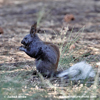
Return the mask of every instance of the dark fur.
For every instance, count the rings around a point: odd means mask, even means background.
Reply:
[[[56,66],[55,65],[57,61],[57,57],[58,58],[54,49],[50,44],[47,44],[40,39],[36,33],[36,29],[34,29],[34,25],[32,28],[31,26],[30,34],[26,35],[22,41],[20,42],[25,46],[22,46],[18,49],[22,51],[23,51],[28,55],[31,57],[36,59],[36,66],[37,70],[43,74],[43,75],[47,75],[48,76],[53,75],[56,71],[54,67],[52,66]]]

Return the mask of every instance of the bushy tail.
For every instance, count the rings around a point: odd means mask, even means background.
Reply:
[[[93,66],[91,66],[84,61],[80,62],[79,62],[72,66],[68,69],[64,71],[57,75],[57,77],[70,78],[71,80],[75,80],[84,79],[91,77],[95,77],[95,73],[92,67]]]

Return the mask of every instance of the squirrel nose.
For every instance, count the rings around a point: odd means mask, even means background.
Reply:
[[[24,41],[22,39],[21,44],[24,44]]]

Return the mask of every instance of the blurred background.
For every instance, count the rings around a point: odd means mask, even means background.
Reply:
[[[21,45],[20,42],[25,35],[29,33],[30,28],[32,24],[36,21],[38,22],[38,28],[40,28],[43,30],[45,30],[46,34],[42,33],[40,33],[41,37],[44,41],[46,38],[46,41],[53,41],[53,42],[58,44],[63,42],[63,44],[67,42],[68,38],[69,35],[72,34],[71,38],[75,38],[75,34],[78,32],[79,32],[80,38],[77,42],[77,45],[85,47],[87,50],[92,51],[92,55],[97,55],[98,60],[99,59],[100,49],[99,51],[100,45],[100,32],[99,34],[100,28],[100,1],[98,0],[0,0],[0,35],[1,33],[0,40],[0,58],[2,59],[0,62],[3,63],[5,58],[5,62],[13,62],[20,61],[20,59],[23,56],[17,54],[19,52],[16,48],[20,46]],[[62,40],[61,31],[64,27],[68,27],[67,32],[64,33],[66,38],[64,42]],[[83,28],[85,29],[80,29]],[[84,47],[83,50],[84,52]],[[6,56],[9,55],[11,56]],[[56,33],[56,37],[55,35]]]
[[[38,34],[40,38],[44,41],[49,41],[53,43],[58,45],[61,52],[61,59],[60,57],[59,68],[57,69],[65,69],[72,65],[72,64],[77,62],[80,61],[85,60],[89,63],[96,69],[98,68],[99,74],[100,72],[100,67],[98,67],[100,60],[100,0],[0,0],[0,89],[0,93],[2,96],[9,95],[27,95],[36,96],[36,100],[45,100],[45,99],[40,97],[44,97],[44,93],[48,94],[49,96],[48,97],[56,95],[56,96],[63,95],[80,95],[84,96],[87,92],[90,96],[95,94],[97,93],[99,97],[100,91],[100,77],[96,78],[95,82],[93,87],[88,87],[84,84],[84,88],[78,84],[77,86],[71,86],[74,84],[67,83],[69,84],[60,81],[56,79],[54,81],[50,80],[53,84],[53,86],[57,86],[58,86],[61,92],[60,92],[54,87],[52,91],[51,87],[52,87],[51,83],[49,84],[47,79],[43,78],[37,76],[33,76],[32,74],[35,67],[35,63],[33,59],[26,55],[25,53],[18,50],[18,47],[22,45],[20,43],[24,36],[28,34],[31,26],[36,20],[38,24],[38,29],[39,29],[43,30]],[[62,90],[62,86],[67,86],[67,88]],[[95,89],[95,91],[91,92],[93,90],[91,89]],[[96,85],[99,87],[95,88],[92,88],[97,86]],[[0,97],[3,100],[4,100],[4,96],[3,98]],[[63,50],[64,46],[66,48]],[[37,90],[39,91],[37,94]],[[55,99],[51,99],[49,100],[53,100]],[[51,90],[51,95],[50,93]]]

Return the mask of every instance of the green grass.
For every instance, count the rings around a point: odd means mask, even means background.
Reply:
[[[33,70],[32,68],[28,69],[23,68],[25,67],[20,67],[22,66],[21,63],[18,67],[14,68],[9,68],[7,69],[8,65],[7,67],[5,63],[5,66],[1,66],[0,73],[0,99],[3,100],[18,100],[20,96],[23,96],[19,99],[22,100],[57,100],[61,98],[64,100],[66,100],[66,98],[69,100],[89,100],[91,99],[91,95],[95,100],[100,100],[100,96],[99,98],[96,98],[97,95],[99,95],[98,90],[100,93],[100,87],[98,84],[98,77],[99,77],[98,72],[93,83],[89,82],[87,81],[89,80],[85,80],[82,82],[80,81],[76,83],[77,82],[68,81],[66,84],[66,80],[61,79],[57,78],[50,78],[48,79],[43,77],[40,73],[37,75],[32,75]],[[60,45],[60,49],[61,55],[59,63],[59,69],[65,69],[69,67],[70,65],[70,64],[78,62],[75,60],[77,59],[82,60],[83,55],[78,56],[80,57],[75,58],[73,54],[74,52],[74,50],[69,50],[70,45],[74,44],[79,38],[79,32],[78,32],[73,40],[69,41],[67,45],[66,43],[66,46],[62,45]],[[72,34],[71,34],[68,39],[70,40]],[[75,48],[76,51],[81,48]]]

